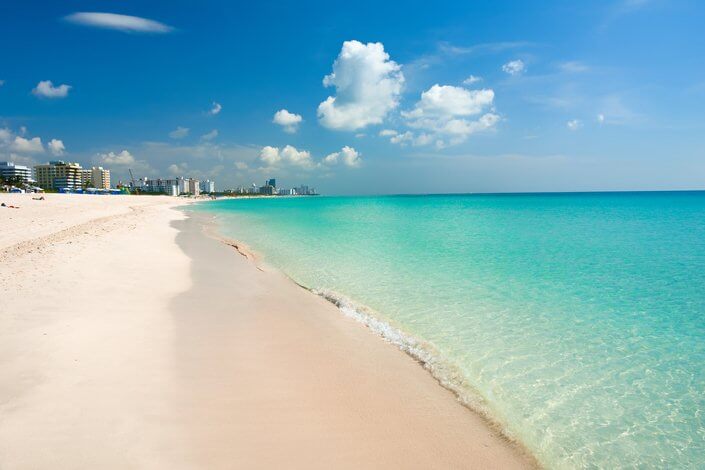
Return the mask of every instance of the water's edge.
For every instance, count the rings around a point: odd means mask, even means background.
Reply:
[[[493,414],[482,395],[468,384],[460,370],[451,361],[444,359],[432,344],[421,340],[380,319],[380,315],[369,308],[333,291],[314,289],[302,284],[288,275],[285,271],[262,262],[263,257],[242,242],[224,235],[218,228],[217,215],[209,216],[186,210],[189,216],[201,219],[204,233],[208,236],[230,247],[253,264],[259,271],[276,270],[299,287],[333,304],[343,315],[360,323],[385,341],[394,345],[420,365],[444,388],[453,393],[460,404],[479,417],[506,442],[517,450],[535,468],[543,468],[537,456],[516,436],[512,434],[506,423]]]

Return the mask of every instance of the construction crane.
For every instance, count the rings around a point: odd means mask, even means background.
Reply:
[[[132,189],[135,193],[139,194],[140,190],[137,187],[133,173],[131,169],[128,169],[131,179],[132,187]]]

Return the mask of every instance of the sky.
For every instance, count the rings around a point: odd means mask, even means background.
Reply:
[[[693,0],[495,1],[357,1],[352,4],[310,1],[289,2],[181,1],[6,1],[0,2],[0,44],[4,45],[0,67],[0,159],[30,165],[58,159],[111,168],[114,183],[128,180],[128,168],[138,177],[190,177],[215,180],[218,190],[261,182],[272,176],[282,188],[307,184],[326,194],[366,194],[695,189],[705,189],[705,3]]]

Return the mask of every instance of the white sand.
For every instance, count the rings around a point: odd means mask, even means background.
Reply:
[[[231,248],[203,235],[200,223],[171,208],[178,200],[158,197],[49,195],[46,201],[32,201],[29,196],[0,194],[0,201],[21,206],[17,210],[0,208],[0,223],[13,225],[0,238],[0,469],[77,468],[526,468],[532,462],[495,434],[481,419],[466,409],[413,360],[340,313],[331,304],[303,290],[278,273],[261,271]]]

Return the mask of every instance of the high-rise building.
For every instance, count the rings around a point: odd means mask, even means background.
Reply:
[[[201,195],[200,194],[200,187],[199,180],[192,179],[188,179],[188,190],[187,192],[195,196]]]
[[[267,184],[259,188],[259,194],[268,195],[272,195],[276,194],[275,189],[275,187],[269,184]]]
[[[6,181],[15,181],[19,183],[33,183],[34,181],[31,168],[23,165],[18,165],[13,162],[0,162],[0,176]]]
[[[85,169],[81,170],[82,176],[82,185],[102,189],[110,189],[111,185],[110,176],[110,171],[101,167],[93,167],[90,169]]]
[[[210,180],[200,181],[200,189],[202,193],[214,193],[215,191],[215,182]]]
[[[275,178],[271,178],[273,179],[269,179],[266,183],[265,186],[268,185],[273,187],[276,188],[276,180]]]
[[[178,196],[180,193],[179,188],[181,183],[181,179],[163,179],[160,178],[156,179],[140,179],[137,183],[136,188],[144,192],[149,193],[165,194],[172,196]]]
[[[37,185],[45,189],[56,189],[65,188],[76,189],[81,187],[82,179],[82,168],[79,163],[59,161],[52,161],[47,164],[35,165],[35,176]]]

